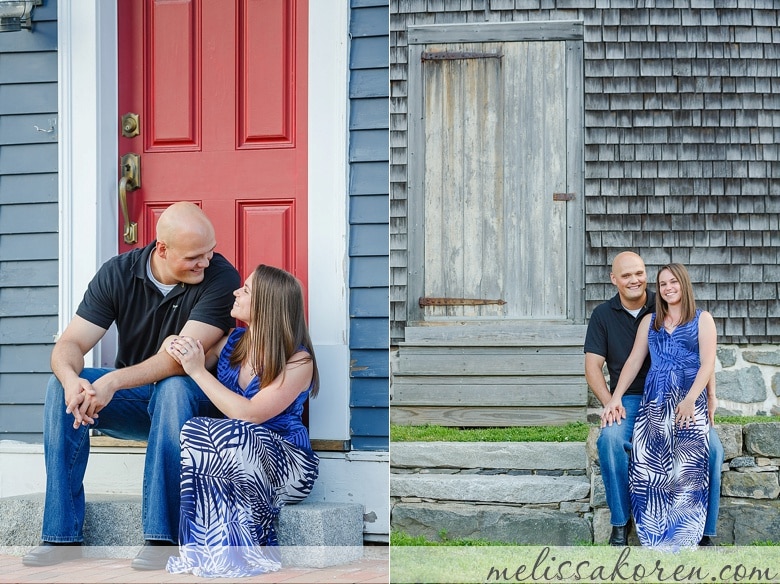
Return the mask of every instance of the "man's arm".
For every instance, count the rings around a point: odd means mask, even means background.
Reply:
[[[708,415],[711,427],[715,425],[714,418],[718,405],[718,400],[716,394],[716,378],[714,370],[708,382],[707,387]]]
[[[88,422],[93,423],[92,417],[109,403],[116,391],[153,383],[165,378],[177,375],[185,375],[183,368],[171,357],[165,351],[161,351],[142,362],[135,365],[117,369],[96,380],[92,385],[95,391],[95,395],[88,398],[80,407],[81,413],[86,416]],[[206,350],[215,344],[224,334],[220,328],[197,321],[191,320],[186,322],[180,333],[200,340]]]
[[[607,385],[605,377],[603,373],[603,368],[606,358],[595,353],[585,353],[585,375],[588,385],[603,406],[611,399],[611,394]]]
[[[73,412],[77,420],[76,427],[81,423],[81,417],[79,413],[79,407],[88,394],[95,394],[90,383],[79,377],[84,367],[84,357],[98,342],[105,334],[106,330],[78,316],[74,316],[55,344],[52,351],[50,363],[52,371],[64,388],[64,396],[68,412]]]

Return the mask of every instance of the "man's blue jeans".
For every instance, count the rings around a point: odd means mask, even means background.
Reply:
[[[630,517],[630,500],[628,482],[628,469],[632,435],[637,413],[642,396],[638,395],[630,395],[622,397],[622,403],[626,410],[626,418],[619,425],[614,423],[602,429],[597,442],[601,471],[606,493],[606,498],[611,514],[611,525],[616,526],[626,525]],[[708,511],[703,535],[716,536],[720,500],[721,470],[724,456],[723,446],[715,430],[711,427],[709,435],[709,488]]]
[[[118,391],[108,405],[100,411],[94,427],[109,436],[122,439],[147,441],[143,486],[142,508],[144,539],[177,542],[180,507],[180,431],[185,422],[195,416],[222,417],[198,386],[188,376],[175,376],[144,386]],[[65,412],[64,390],[58,379],[52,375],[47,388],[44,410],[44,453],[47,478],[42,535],[42,540],[48,542],[81,542],[85,507],[83,480],[89,455],[89,425],[73,429],[74,416]],[[87,369],[82,370],[81,377],[92,382],[113,369]]]

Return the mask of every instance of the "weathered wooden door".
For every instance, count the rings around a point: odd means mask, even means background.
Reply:
[[[126,191],[127,217],[123,217],[120,204],[120,251],[152,241],[158,215],[171,203],[185,199],[200,205],[216,226],[218,251],[230,259],[244,277],[260,262],[288,269],[306,284],[307,278],[307,0],[118,0],[119,78],[119,115],[132,113],[138,116],[137,133],[128,117],[120,127],[119,155],[138,154],[140,161],[140,188]],[[126,223],[137,223],[137,242],[126,241],[123,234]]]
[[[582,73],[581,41],[567,40],[571,34],[540,34],[539,29],[526,23],[507,25],[422,27],[410,29],[409,130],[409,310],[412,322],[520,320],[574,322],[584,317],[583,276]]]

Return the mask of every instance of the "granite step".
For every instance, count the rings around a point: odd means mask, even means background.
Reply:
[[[363,554],[363,505],[304,501],[298,504],[283,507],[278,520],[278,534],[282,552],[283,565],[298,567],[323,568],[360,559]],[[133,495],[88,495],[86,503],[84,529],[85,556],[104,557],[134,557],[143,542],[141,526],[141,497]],[[39,543],[43,514],[43,493],[0,498],[0,547],[7,547],[20,554]]]

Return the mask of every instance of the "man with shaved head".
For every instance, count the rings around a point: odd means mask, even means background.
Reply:
[[[584,348],[585,356],[585,374],[588,385],[603,405],[608,403],[616,386],[623,367],[632,349],[639,324],[644,316],[655,311],[655,294],[647,289],[647,276],[643,259],[635,252],[625,251],[616,255],[613,261],[610,279],[617,289],[615,296],[595,308],[589,321]],[[611,515],[612,531],[609,540],[610,545],[626,546],[631,514],[628,476],[629,454],[634,425],[650,363],[649,354],[640,371],[622,399],[623,408],[615,414],[609,413],[599,436],[597,444],[602,477],[604,482],[607,502]],[[717,405],[714,374],[707,387],[710,422],[709,499],[704,535],[699,545],[704,546],[714,545],[711,539],[716,533],[719,502],[723,448],[714,426],[714,415]],[[609,375],[609,386],[602,371],[605,362]]]
[[[206,351],[236,324],[230,316],[234,290],[241,286],[238,272],[226,259],[214,251],[217,244],[213,225],[197,205],[186,202],[172,204],[159,216],[156,240],[146,247],[123,253],[105,262],[90,283],[76,314],[56,342],[51,357],[52,376],[47,387],[44,410],[44,451],[47,479],[41,544],[23,558],[24,565],[45,566],[80,556],[85,503],[83,481],[89,454],[89,427],[114,438],[147,441],[143,486],[143,529],[145,544],[131,565],[137,569],[163,569],[169,553],[165,546],[177,544],[180,507],[180,427],[194,416],[221,416],[214,406],[163,347],[164,340],[171,335],[186,335],[199,339]],[[84,368],[86,354],[97,345],[112,324],[117,324],[118,344],[114,368]]]

